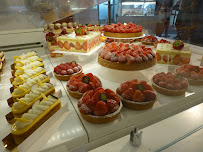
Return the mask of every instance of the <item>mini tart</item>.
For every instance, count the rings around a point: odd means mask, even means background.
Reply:
[[[54,72],[55,77],[59,80],[63,81],[67,81],[74,75],[80,75],[78,74],[82,73],[82,68],[80,71],[71,75],[63,75],[57,74]]]
[[[119,109],[116,111],[110,114],[103,116],[87,115],[84,114],[80,112],[80,113],[83,118],[89,122],[99,124],[108,123],[114,121],[118,116],[119,115],[122,108],[123,107],[122,102],[120,102]]]
[[[126,63],[112,62],[108,60],[104,59],[99,56],[98,57],[98,63],[103,66],[108,68],[120,70],[130,71],[135,70],[141,70],[149,68],[155,65],[156,63],[156,58],[154,58],[151,60],[147,62],[143,62],[130,64],[128,62]]]
[[[120,98],[123,104],[123,106],[133,110],[145,110],[151,108],[152,108],[153,104],[155,103],[156,99],[150,101],[142,102],[137,102],[129,100],[127,100],[123,98],[118,94],[117,94]]]
[[[67,87],[66,87],[68,92],[70,95],[71,96],[74,98],[79,99],[83,96],[83,93],[81,93],[78,91],[72,91]]]
[[[121,38],[126,38],[135,37],[139,37],[143,35],[143,32],[131,33],[116,33],[108,32],[104,31],[104,36],[112,37]]]

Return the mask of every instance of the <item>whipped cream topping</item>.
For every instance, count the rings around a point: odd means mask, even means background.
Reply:
[[[38,81],[41,81],[49,77],[43,74],[40,74],[40,75],[33,78],[32,79],[30,78],[27,79],[26,82],[21,85],[19,85],[19,87],[14,89],[13,93],[16,94],[20,94],[24,92],[24,89],[26,91],[31,88],[31,86],[38,83]],[[23,89],[20,89],[21,88]]]
[[[32,91],[32,87],[30,93],[25,95],[25,96],[19,99],[19,101],[14,103],[13,106],[14,110],[18,110],[22,108],[27,105],[28,105],[39,96],[42,94],[40,93],[44,93],[53,87],[54,86],[50,83],[43,83],[43,86],[39,86],[33,90]]]
[[[28,57],[32,56],[36,56],[38,54],[36,52],[32,51],[31,52],[27,52],[25,55],[24,53],[18,57],[21,57],[16,59],[17,60],[26,59]]]
[[[23,65],[23,64],[25,65],[38,60],[40,59],[39,56],[33,56],[29,57],[25,59],[20,59],[16,60],[21,62],[21,63],[20,63],[17,62],[15,66],[16,67],[22,67]],[[20,64],[22,63],[24,63],[22,64]]]
[[[32,107],[33,108],[28,111],[28,112],[23,114],[21,118],[18,119],[15,123],[15,125],[17,129],[22,129],[29,125],[30,124],[42,113],[47,109],[54,103],[59,99],[52,97],[54,96],[48,96],[47,100],[44,99],[40,102],[39,100],[34,103]]]

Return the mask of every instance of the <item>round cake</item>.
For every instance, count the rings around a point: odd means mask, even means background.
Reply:
[[[129,71],[140,70],[144,69],[149,68],[155,65],[156,63],[155,53],[153,52],[151,48],[147,48],[144,46],[131,44],[117,43],[113,42],[105,45],[105,46],[99,54],[98,59],[98,63],[103,66],[109,68],[113,69]]]
[[[127,81],[123,83],[118,87],[116,91],[120,98],[124,106],[130,109],[137,110],[143,110],[151,108],[155,102],[157,97],[156,98],[156,94],[153,89],[150,85],[145,82],[147,81],[140,81],[139,83],[137,79],[133,79],[135,80]]]
[[[125,25],[126,24],[123,24],[119,23],[110,25],[105,25],[104,30],[104,36],[112,37],[121,38],[122,38],[139,37],[143,35],[142,28],[142,26],[134,24],[131,21],[130,23]]]
[[[92,90],[87,91],[83,96],[78,102],[78,108],[82,117],[89,122],[94,123],[100,124],[103,123],[107,123],[112,121],[116,119],[120,113],[122,107],[122,103],[121,103],[119,98],[113,91],[109,89],[104,89],[100,87],[98,89],[97,87],[94,91]]]
[[[67,84],[67,90],[71,96],[75,98],[80,99],[86,91],[93,90],[97,88],[102,86],[100,79],[96,76],[91,73],[86,74],[82,73],[78,75],[73,75],[70,79]]]
[[[180,74],[173,74],[169,72],[167,73],[162,72],[153,76],[152,81],[152,85],[155,90],[160,93],[163,94],[171,96],[177,96],[185,94],[185,93],[188,88],[188,82],[186,78],[185,78]]]
[[[199,66],[191,65],[182,65],[182,66],[176,69],[175,71],[177,74],[181,74],[185,77],[186,77],[189,83],[189,84],[194,85],[203,85],[203,68]]]
[[[67,81],[74,75],[77,75],[81,73],[82,71],[82,66],[78,64],[74,61],[70,62],[68,62],[63,64],[57,65],[54,69],[54,74],[55,76],[58,80]]]

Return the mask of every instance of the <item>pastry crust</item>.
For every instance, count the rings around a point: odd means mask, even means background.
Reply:
[[[71,75],[61,75],[57,74],[54,72],[55,77],[59,80],[63,81],[67,81],[74,75],[80,75],[78,74],[82,73],[82,68],[80,71]]]
[[[156,63],[156,58],[154,58],[151,60],[147,62],[134,63],[132,64],[126,63],[112,62],[108,60],[106,60],[102,58],[99,55],[98,57],[98,63],[103,66],[108,68],[120,70],[130,71],[141,70],[149,68],[155,65]]]
[[[189,84],[192,85],[198,86],[203,85],[203,80],[197,80],[189,78],[187,78]]]
[[[120,98],[123,104],[123,106],[133,110],[144,110],[148,109],[152,107],[156,100],[157,99],[145,102],[138,102],[127,100],[123,98],[118,94],[117,94]]]
[[[153,79],[152,82],[152,87],[158,92],[165,95],[172,96],[179,96],[185,94],[185,93],[188,88],[188,87],[184,89],[180,90],[172,90],[161,87],[157,85],[153,82]]]
[[[89,122],[99,124],[108,123],[116,119],[120,113],[120,112],[122,108],[122,102],[120,102],[120,105],[118,110],[113,113],[103,116],[88,115],[86,115],[80,112],[81,116],[86,120]]]
[[[68,92],[70,95],[71,96],[74,98],[79,99],[83,96],[83,93],[81,93],[78,91],[72,91],[67,87],[66,87]]]
[[[143,35],[143,32],[131,33],[116,33],[108,32],[104,31],[104,36],[114,37],[119,38],[126,38],[135,37],[139,37]]]

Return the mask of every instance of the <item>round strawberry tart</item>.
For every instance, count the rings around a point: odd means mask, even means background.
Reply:
[[[122,107],[122,103],[121,103],[119,98],[112,90],[108,89],[104,89],[100,87],[99,87],[94,90],[90,90],[86,92],[83,96],[78,102],[78,106],[81,116],[86,120],[92,123],[98,123],[98,124],[111,122],[112,121],[116,119],[120,112]]]
[[[102,86],[100,79],[96,76],[91,73],[86,74],[82,73],[78,75],[73,75],[70,79],[67,84],[67,90],[71,96],[75,98],[80,99],[86,91],[93,90],[97,88]]]
[[[74,61],[70,62],[68,62],[63,64],[57,65],[54,69],[54,74],[55,76],[58,80],[67,81],[74,75],[77,75],[81,73],[82,71],[82,66],[78,64]]]
[[[139,83],[137,79],[133,79],[135,80],[127,81],[123,83],[118,87],[116,91],[120,98],[124,106],[130,109],[137,110],[143,110],[151,108],[155,102],[157,97],[156,98],[156,94],[153,89],[150,85],[145,82],[147,81],[140,81]]]
[[[160,39],[162,40],[158,40],[154,42],[154,47],[157,48],[158,43],[166,43],[171,44],[171,42],[164,39]]]
[[[142,38],[141,42],[143,43],[141,44],[148,45],[154,45],[154,42],[158,40],[155,36],[149,35],[151,36],[146,36]]]
[[[175,71],[177,74],[181,74],[185,77],[186,77],[189,83],[189,84],[194,85],[203,85],[203,68],[199,66],[191,65],[182,65],[182,66],[176,69]]]
[[[160,72],[162,73],[157,73],[157,74],[153,76],[152,81],[152,85],[155,90],[160,93],[163,94],[171,96],[176,96],[183,95],[186,91],[188,88],[188,82],[186,78],[185,78],[180,74],[173,74],[169,72],[168,73]]]
[[[129,71],[147,69],[145,68],[149,68],[156,64],[156,61],[155,54],[152,50],[151,48],[147,48],[144,46],[131,44],[117,43],[113,42],[105,45],[105,46],[99,54],[98,59],[98,63],[103,66],[109,68],[113,69]]]
[[[135,37],[139,37],[143,35],[142,28],[142,26],[134,24],[131,21],[130,23],[125,25],[126,24],[116,23],[118,24],[106,25],[104,27],[104,36],[114,37],[119,38],[126,38]]]

